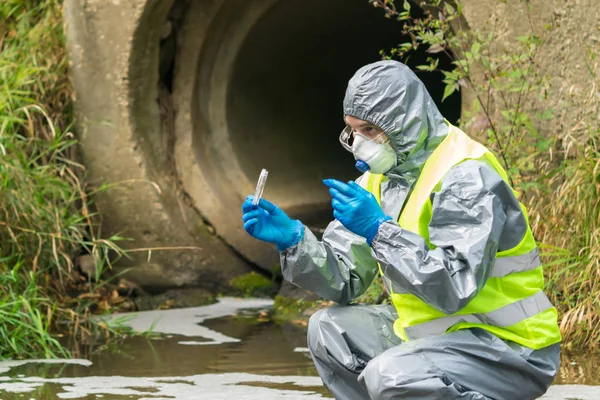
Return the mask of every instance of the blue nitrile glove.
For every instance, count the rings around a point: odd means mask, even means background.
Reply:
[[[347,184],[337,180],[332,179],[328,179],[323,181],[330,189],[329,191],[332,197],[332,206],[334,210],[333,216],[349,230],[354,233],[365,238],[370,246],[373,239],[377,233],[380,225],[384,222],[393,219],[384,213],[374,196],[355,182],[351,181]]]
[[[280,252],[300,242],[304,236],[304,225],[298,220],[293,220],[286,215],[284,211],[272,203],[266,200],[261,198],[258,205],[253,205],[252,200],[254,196],[248,196],[242,206],[244,229],[252,236],[257,239],[267,242],[275,244]]]

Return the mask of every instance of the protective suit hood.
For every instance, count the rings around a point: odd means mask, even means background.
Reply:
[[[385,174],[391,181],[395,178],[413,181],[417,178],[426,160],[449,132],[449,127],[424,85],[406,65],[392,60],[387,60],[369,64],[359,69],[349,81],[343,104],[344,113],[379,126],[388,136],[397,156],[397,166]]]

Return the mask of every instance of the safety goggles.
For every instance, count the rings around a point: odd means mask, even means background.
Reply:
[[[346,127],[342,131],[339,137],[339,140],[342,145],[347,151],[352,152],[352,147],[354,140],[354,135],[360,135],[366,139],[373,142],[380,144],[384,144],[389,140],[387,136],[383,131],[377,137],[373,138],[369,138],[359,133],[353,131],[353,130],[350,126],[346,125]]]

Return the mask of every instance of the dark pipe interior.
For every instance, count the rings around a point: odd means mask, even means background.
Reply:
[[[280,2],[261,18],[248,35],[238,54],[229,88],[227,117],[233,145],[241,166],[253,181],[263,167],[270,171],[265,197],[277,200],[303,198],[307,193],[322,194],[327,192],[320,180],[329,176],[344,180],[356,178],[359,174],[354,168],[354,158],[338,144],[338,135],[343,127],[342,102],[348,79],[363,65],[381,59],[380,50],[387,50],[402,42],[402,27],[399,22],[385,18],[382,11],[374,8],[365,0],[286,0]],[[414,71],[424,82],[446,118],[453,123],[460,117],[460,96],[456,94],[441,103],[444,87],[441,74]],[[328,203],[312,204],[303,212],[301,206],[308,203],[302,199],[293,213],[314,225],[321,226],[332,219]],[[425,61],[426,54],[415,54],[408,63],[413,66]],[[448,66],[450,60],[444,59],[440,61],[441,67]]]

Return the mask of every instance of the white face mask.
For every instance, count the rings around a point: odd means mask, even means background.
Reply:
[[[355,133],[352,148],[352,152],[356,160],[367,164],[369,172],[376,174],[382,174],[387,172],[396,166],[397,162],[397,158],[395,153],[389,142],[381,143],[367,138],[362,135]],[[357,168],[362,169],[358,166],[361,163],[357,163]]]

